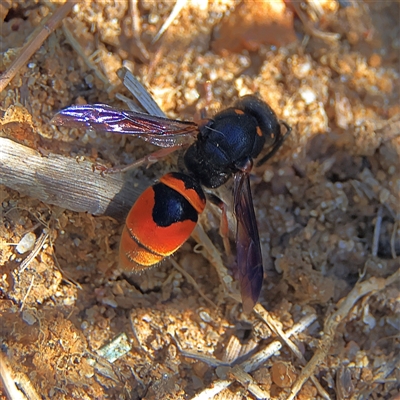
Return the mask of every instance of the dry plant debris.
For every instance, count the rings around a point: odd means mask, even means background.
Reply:
[[[1,396],[10,398],[95,399],[269,398],[274,399],[396,399],[399,395],[399,316],[400,193],[399,2],[348,1],[261,2],[222,0],[207,3],[199,0],[171,2],[156,1],[78,2],[73,6],[35,0],[5,1],[0,4],[0,69],[5,87],[0,93],[1,142],[0,151],[1,214],[0,234]],[[171,118],[192,119],[205,107],[210,115],[242,95],[258,92],[293,129],[293,135],[268,164],[254,170],[252,187],[267,278],[255,313],[244,316],[235,296],[237,284],[222,250],[218,210],[208,206],[194,235],[196,242],[189,240],[171,260],[139,276],[122,275],[117,266],[117,249],[124,215],[142,189],[179,164],[179,154],[170,155],[161,162],[120,175],[101,176],[91,165],[126,165],[150,153],[154,148],[133,138],[56,128],[49,123],[58,110],[73,103],[104,103],[121,107],[131,95],[117,76],[122,66],[127,68],[146,85],[163,112]],[[124,333],[127,337],[118,359],[104,359],[97,352]],[[127,187],[116,208],[110,211],[108,193]],[[218,194],[227,199],[231,198],[229,187]],[[80,187],[80,197],[66,195]],[[61,19],[57,13],[71,11]],[[59,28],[52,24],[63,20]]]

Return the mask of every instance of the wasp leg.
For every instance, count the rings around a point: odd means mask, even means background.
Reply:
[[[213,194],[209,194],[208,199],[221,210],[222,213],[220,222],[219,233],[222,238],[225,252],[229,259],[232,255],[230,243],[229,238],[229,229],[227,212],[229,207],[218,197]]]
[[[95,163],[92,167],[94,171],[100,171],[100,173],[103,177],[106,174],[110,174],[123,173],[127,171],[144,165],[147,168],[183,146],[173,146],[175,147],[162,148],[152,153],[151,153],[144,157],[139,159],[128,165],[124,166],[107,167],[103,165]]]

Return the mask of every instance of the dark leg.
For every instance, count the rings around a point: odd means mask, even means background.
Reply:
[[[230,258],[232,254],[229,239],[229,229],[227,213],[227,206],[221,199],[216,196],[212,194],[208,196],[208,199],[220,209],[222,213],[221,217],[220,224],[219,232],[223,240],[223,241],[225,252],[228,258]]]
[[[162,148],[144,157],[137,160],[131,164],[124,166],[117,166],[109,168],[99,164],[93,164],[93,170],[100,171],[100,175],[109,174],[122,173],[134,168],[136,168],[144,165],[148,167],[163,158],[182,147],[180,146],[176,146],[174,147]]]

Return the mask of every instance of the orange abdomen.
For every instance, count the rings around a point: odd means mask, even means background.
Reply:
[[[176,251],[190,236],[197,222],[198,214],[204,210],[205,204],[205,196],[199,184],[190,176],[180,173],[169,173],[161,178],[160,182],[145,190],[133,206],[129,213],[122,233],[120,245],[120,266],[127,271],[137,271],[145,269],[158,263]]]

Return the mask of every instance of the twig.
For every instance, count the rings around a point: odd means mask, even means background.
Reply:
[[[287,344],[291,351],[298,357],[300,361],[305,362],[305,360],[302,354],[296,345],[289,338],[280,327],[280,323],[274,320],[274,319],[265,309],[261,304],[257,303],[254,308],[254,312],[259,316],[276,335],[281,338],[284,343]]]
[[[378,252],[379,242],[379,238],[381,229],[383,210],[383,205],[380,205],[378,209],[375,226],[373,239],[372,250],[372,256],[376,257]]]
[[[146,62],[148,61],[150,57],[148,52],[144,45],[143,44],[140,37],[141,30],[141,26],[138,8],[138,1],[136,0],[130,0],[131,11],[132,25],[133,35],[135,42],[136,45],[140,52],[141,60],[141,61]]]
[[[27,291],[23,299],[22,298],[22,303],[20,308],[20,312],[22,312],[25,305],[25,302],[31,291],[33,286],[35,275],[32,275],[32,277],[31,282]]]
[[[165,32],[179,14],[188,1],[186,0],[177,0],[173,9],[171,13],[168,17],[152,41],[152,44],[156,43],[159,39]]]
[[[265,361],[282,348],[282,343],[278,339],[270,344],[265,348],[259,352],[255,354],[247,360],[242,363],[241,365],[246,372],[253,372],[266,362]],[[292,336],[304,331],[308,327],[318,318],[315,314],[309,314],[304,317],[297,323],[290,328],[285,333],[288,337]]]
[[[372,382],[376,384],[370,384],[369,387],[363,390],[359,393],[357,397],[353,396],[351,400],[366,400],[371,398],[371,394],[377,389],[379,383],[385,383],[388,377],[393,371],[395,368],[400,369],[400,356],[399,354],[392,359],[389,359],[378,368],[375,372],[374,377]],[[391,398],[394,400],[397,398],[393,397]]]
[[[0,390],[3,386],[4,388],[9,400],[41,400],[41,398],[38,394],[32,383],[29,379],[24,373],[18,372],[14,372],[3,354],[0,351],[0,383],[4,384],[0,386]],[[21,389],[19,391],[17,387]]]
[[[182,274],[195,289],[206,302],[211,305],[214,309],[218,308],[216,304],[210,299],[209,299],[201,289],[193,277],[186,271],[175,261],[173,257],[172,258],[171,256],[170,261],[174,267],[176,269]]]
[[[400,270],[397,271],[386,279],[373,277],[364,282],[358,283],[355,286],[350,292],[347,297],[339,301],[339,309],[327,319],[324,325],[324,333],[325,335],[321,341],[315,354],[304,368],[292,387],[290,395],[287,400],[293,400],[297,395],[306,381],[313,375],[315,370],[323,361],[327,356],[333,342],[338,325],[347,317],[351,309],[360,298],[372,292],[380,291],[400,278]]]
[[[85,62],[89,69],[93,71],[96,76],[103,82],[105,88],[110,88],[110,82],[108,78],[102,74],[102,73],[96,65],[96,64],[91,61],[86,55],[81,45],[80,45],[64,22],[62,28],[66,38],[68,42],[71,46]]]
[[[282,348],[282,344],[279,340],[275,340],[263,349],[252,356],[238,366],[246,373],[250,373],[256,370],[265,363],[268,358],[269,358]],[[204,390],[192,398],[192,400],[204,400],[209,399],[216,395],[233,383],[233,379],[228,379],[224,380],[219,380],[212,382],[211,387]],[[284,333],[289,337],[303,331],[314,322],[317,318],[315,314],[308,314],[296,324]]]
[[[161,109],[146,89],[132,73],[128,69],[123,67],[117,71],[118,76],[123,83],[126,88],[130,91],[133,96],[141,105],[146,112],[152,115],[162,117],[166,117],[165,113]],[[131,108],[130,102],[127,103],[130,108]],[[132,109],[135,111],[135,108]]]
[[[147,355],[152,359],[152,356],[144,346],[142,343],[137,331],[135,324],[135,321],[133,315],[131,314],[129,318],[130,319],[131,329],[140,351]]]
[[[0,351],[0,379],[6,395],[8,399],[13,400],[18,400],[27,399],[23,395],[17,388],[15,384],[14,380],[12,376],[13,374],[11,368],[7,364],[4,356]]]
[[[47,204],[51,204],[77,212],[87,212],[94,215],[107,215],[122,221],[125,217],[134,201],[149,183],[146,178],[142,178],[139,183],[134,177],[120,174],[114,174],[102,176],[98,173],[93,172],[93,163],[86,160],[78,163],[74,158],[53,154],[49,154],[44,158],[38,151],[17,143],[9,139],[0,137],[0,182],[10,188],[18,191],[23,194],[40,200]]]
[[[279,322],[275,321],[273,317],[258,303],[254,308],[255,313],[260,317],[275,334],[281,338],[284,343],[288,346],[293,353],[300,361],[302,365],[306,365],[306,361],[303,355],[295,344],[284,332],[281,328]],[[312,375],[311,379],[320,394],[324,399],[328,400],[331,398],[319,382],[316,377]]]
[[[33,33],[32,38],[23,48],[21,52],[0,78],[0,92],[2,92],[17,73],[21,67],[25,65],[32,56],[40,47],[50,34],[55,30],[58,25],[69,13],[77,1],[75,0],[67,0],[64,4],[57,9],[49,18],[49,19],[36,29]]]
[[[233,384],[232,380],[227,379],[225,380],[219,380],[212,382],[212,383],[209,388],[204,389],[204,390],[197,395],[191,398],[193,399],[190,400],[206,400],[211,399],[218,394],[228,387],[229,387],[232,382]]]
[[[304,26],[305,32],[310,35],[321,39],[325,41],[334,42],[340,39],[340,34],[328,32],[324,32],[318,29],[314,26],[312,24],[302,9],[299,2],[295,0],[290,2],[291,6],[294,8],[296,13],[302,22]]]
[[[220,366],[229,367],[229,363],[220,360],[214,357],[206,355],[206,354],[199,352],[195,352],[186,350],[183,348],[181,343],[179,339],[176,335],[170,334],[171,337],[174,341],[181,354],[185,357],[194,359],[202,362],[213,367],[218,367]]]
[[[37,240],[35,244],[35,246],[31,253],[21,262],[20,267],[20,273],[24,271],[39,253],[48,237],[49,237],[49,233],[43,231],[40,236]]]
[[[250,393],[254,395],[256,399],[268,399],[270,394],[260,388],[251,375],[243,371],[243,369],[239,366],[235,366],[229,371],[228,375],[234,377],[236,381],[246,388]]]
[[[197,224],[194,230],[191,235],[197,243],[201,245],[203,250],[202,249],[201,253],[209,262],[214,267],[218,274],[221,282],[227,294],[237,302],[241,302],[241,298],[239,292],[233,288],[233,278],[229,274],[228,270],[225,266],[222,260],[221,254],[214,245],[200,224]]]

